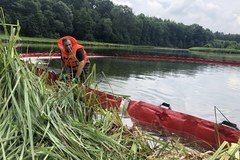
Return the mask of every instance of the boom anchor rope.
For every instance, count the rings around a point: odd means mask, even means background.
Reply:
[[[222,121],[220,124],[228,126],[236,129],[239,130],[237,126],[237,124],[230,122],[224,114],[215,106],[214,105],[215,119],[217,124],[217,117],[216,113],[217,111],[227,120]]]

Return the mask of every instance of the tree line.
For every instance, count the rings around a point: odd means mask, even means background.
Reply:
[[[218,32],[213,33],[211,30],[204,28],[198,24],[186,25],[169,20],[153,17],[146,16],[143,14],[135,15],[130,7],[122,5],[115,5],[109,0],[1,0],[0,5],[4,10],[7,22],[14,23],[19,20],[22,28],[21,33],[22,36],[35,37],[39,37],[58,38],[65,35],[71,35],[78,39],[83,40],[105,42],[130,44],[145,45],[152,45],[165,47],[184,48],[207,46],[216,47],[216,46],[227,47],[231,47],[235,48],[240,45],[240,35],[236,34],[225,34]],[[225,45],[221,45],[224,41]]]

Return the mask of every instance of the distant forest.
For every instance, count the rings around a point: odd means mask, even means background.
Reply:
[[[231,48],[240,49],[240,34],[226,34],[218,32],[213,33],[211,30],[204,28],[198,24],[186,25],[169,20],[153,17],[148,17],[143,14],[135,15],[130,7],[121,5],[115,5],[109,0],[0,0],[0,7],[2,7],[4,11],[7,23],[16,23],[16,19],[20,21],[21,29],[21,36],[36,37],[58,38],[65,35],[71,35],[80,40],[82,40],[127,44],[146,45],[151,45],[165,47],[181,48],[200,47],[204,47]]]

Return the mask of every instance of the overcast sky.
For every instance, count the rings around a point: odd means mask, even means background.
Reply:
[[[240,34],[240,0],[111,0],[114,4],[119,5],[126,5],[130,7],[135,15],[142,13],[146,16],[153,16],[164,19],[168,19],[174,21],[178,23],[182,23],[188,25],[196,23],[205,28],[209,28],[210,30],[214,32],[218,31],[226,34],[230,33],[235,34]]]

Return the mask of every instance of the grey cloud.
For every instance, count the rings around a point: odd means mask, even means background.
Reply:
[[[240,12],[239,8],[240,4],[240,0],[227,0],[229,1],[223,0],[146,0],[111,0],[118,4],[130,4],[132,9],[135,14],[139,14],[142,13],[148,16],[153,16],[164,19],[169,19],[178,22],[186,24],[192,24],[196,23],[204,27],[204,28],[208,28],[213,31],[218,31],[226,33],[236,33],[240,34],[240,17],[239,19]]]

